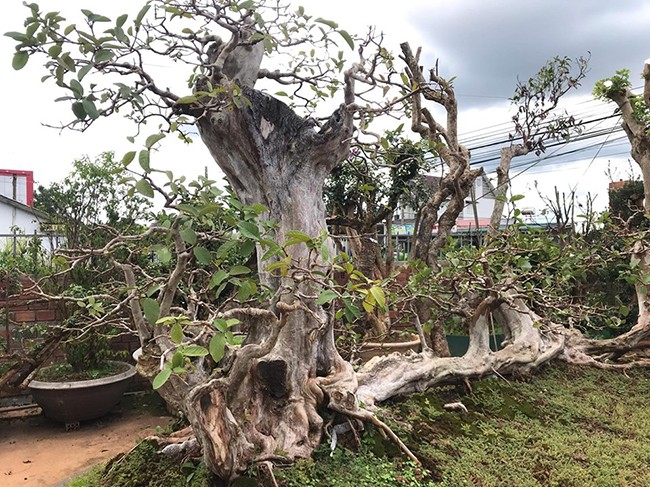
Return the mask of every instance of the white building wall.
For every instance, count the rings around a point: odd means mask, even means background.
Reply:
[[[20,245],[25,243],[25,239],[36,234],[40,234],[40,224],[37,217],[33,214],[20,208],[17,208],[5,203],[0,202],[0,236],[0,250],[14,249],[14,238],[6,235],[14,234],[14,228],[19,236],[16,240],[15,244]],[[41,244],[47,252],[51,252],[60,245],[60,238],[56,236],[52,238],[45,236],[40,236]]]
[[[13,227],[17,227],[19,232],[27,234],[32,234],[39,231],[40,226],[36,216],[24,210],[5,204],[0,203],[0,234],[12,233]]]
[[[490,195],[485,195],[483,190],[485,190],[482,178],[480,177],[474,181],[474,187],[478,217],[479,218],[490,218],[494,205],[494,198]],[[462,215],[463,219],[474,219],[474,213],[471,196],[471,193],[466,200]]]

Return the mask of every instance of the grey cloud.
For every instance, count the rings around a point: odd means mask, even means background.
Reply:
[[[440,74],[457,77],[455,85],[463,108],[493,104],[512,95],[517,78],[526,79],[534,74],[548,60],[558,55],[574,58],[591,51],[590,72],[580,91],[587,94],[597,80],[610,75],[617,69],[631,68],[633,84],[637,84],[635,74],[641,71],[644,60],[650,57],[650,11],[643,2],[624,0],[616,2],[609,0],[500,0],[494,1],[474,0],[433,1],[427,7],[419,10],[411,20],[424,35],[427,43],[423,47],[423,63],[431,67],[439,57]]]

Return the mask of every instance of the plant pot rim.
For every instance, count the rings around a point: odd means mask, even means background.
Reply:
[[[38,380],[32,380],[28,385],[29,388],[43,390],[62,390],[86,388],[91,387],[105,385],[124,380],[134,376],[137,373],[135,367],[129,363],[116,361],[111,361],[111,363],[118,363],[127,366],[127,370],[118,374],[96,379],[81,380],[60,382],[54,382]]]

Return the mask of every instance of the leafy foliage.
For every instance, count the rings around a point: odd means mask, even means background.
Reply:
[[[512,292],[525,299],[530,307],[545,319],[571,327],[577,327],[591,334],[609,337],[627,329],[636,317],[635,306],[629,307],[634,293],[633,284],[642,278],[631,270],[628,250],[635,235],[623,231],[604,214],[600,219],[600,228],[587,235],[575,235],[570,239],[563,239],[551,233],[529,228],[521,221],[481,247],[460,247],[452,241],[444,250],[439,271],[435,272],[430,268],[417,263],[412,264],[412,276],[408,287],[409,299],[418,299],[427,296],[437,304],[433,319],[445,322],[455,332],[467,324],[478,304],[488,296],[497,297]]]
[[[36,3],[25,4],[29,11],[24,30],[5,33],[17,43],[12,65],[15,70],[22,69],[31,57],[42,55],[48,72],[43,81],[54,82],[65,94],[57,100],[70,104],[74,120],[67,126],[82,129],[100,118],[120,111],[137,123],[144,123],[150,118],[159,119],[164,132],[178,132],[183,139],[188,137],[185,123],[207,111],[239,107],[249,103],[238,84],[258,73],[239,73],[219,55],[226,43],[219,36],[233,34],[232,25],[247,26],[236,36],[238,44],[248,47],[258,45],[267,53],[274,53],[279,63],[278,71],[263,74],[282,83],[299,78],[305,85],[289,94],[277,92],[294,103],[313,109],[318,102],[334,95],[340,86],[335,77],[343,69],[343,52],[339,51],[333,56],[328,53],[331,47],[354,48],[355,38],[333,21],[308,15],[302,7],[296,10],[268,1],[187,2],[175,0],[148,0],[134,17],[125,14],[113,18],[82,8],[83,22],[70,23],[58,12],[43,12]],[[149,68],[162,58],[186,67],[187,87],[174,93],[156,84]],[[295,51],[296,44],[311,45],[311,50]],[[158,137],[163,133],[153,133],[150,137]],[[105,74],[121,76],[118,82],[114,77]],[[237,44],[228,46],[228,53]]]
[[[588,59],[582,57],[573,62],[567,57],[556,56],[542,67],[534,77],[530,78],[525,82],[518,82],[512,100],[513,105],[517,106],[517,111],[512,118],[514,125],[514,133],[509,135],[512,142],[520,138],[522,146],[528,151],[533,151],[538,155],[545,151],[545,140],[563,138],[568,140],[572,132],[579,130],[579,125],[574,117],[566,114],[553,116],[553,111],[557,106],[562,96],[572,89],[577,87],[585,76],[587,71]]]
[[[130,175],[119,161],[115,160],[113,152],[104,152],[92,162],[87,156],[73,162],[73,171],[60,182],[56,182],[47,187],[39,186],[34,196],[35,207],[50,215],[52,225],[65,235],[65,245],[69,248],[100,246],[110,237],[102,226],[112,227],[119,232],[146,220],[152,207],[150,200],[134,194],[122,180]]]
[[[594,96],[598,99],[605,101],[610,101],[614,96],[626,93],[626,90],[631,89],[631,83],[629,78],[630,74],[629,69],[622,69],[617,71],[614,76],[600,80],[596,83],[593,92]],[[630,94],[630,102],[634,119],[638,122],[645,125],[650,125],[650,109],[646,106],[642,95]]]
[[[427,148],[406,139],[398,139],[398,133],[388,133],[385,139],[388,147],[377,154],[367,152],[367,148],[361,147],[353,150],[349,158],[333,170],[323,189],[330,221],[341,221],[342,225],[356,227],[360,230],[368,230],[384,220],[395,211],[401,198],[408,193],[414,179],[430,168],[425,156]]]
[[[612,218],[619,219],[620,223],[631,228],[640,228],[643,223],[647,221],[644,217],[642,203],[644,196],[643,182],[639,180],[627,181],[622,187],[609,190],[609,205]]]

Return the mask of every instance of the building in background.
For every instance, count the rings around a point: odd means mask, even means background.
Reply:
[[[33,171],[28,171],[5,169],[0,169],[0,195],[13,200],[29,207],[33,207],[33,202],[34,182]]]
[[[59,236],[49,234],[43,230],[43,226],[49,220],[47,215],[33,207],[34,199],[34,177],[32,171],[5,169],[0,169],[0,250],[8,250],[12,252],[18,252],[28,239],[39,238],[44,249],[51,251],[59,246]]]
[[[495,201],[494,187],[486,175],[483,174],[474,181],[472,189],[465,202],[464,208],[458,218],[450,236],[460,241],[461,245],[476,244],[487,231]],[[392,235],[398,259],[403,260],[409,253],[416,225],[416,209],[403,206],[395,212],[392,225]],[[425,183],[430,193],[436,192],[442,179],[437,176],[425,176]],[[439,212],[439,217],[445,211],[447,203],[443,203]],[[437,232],[437,225],[433,230],[434,236]]]

